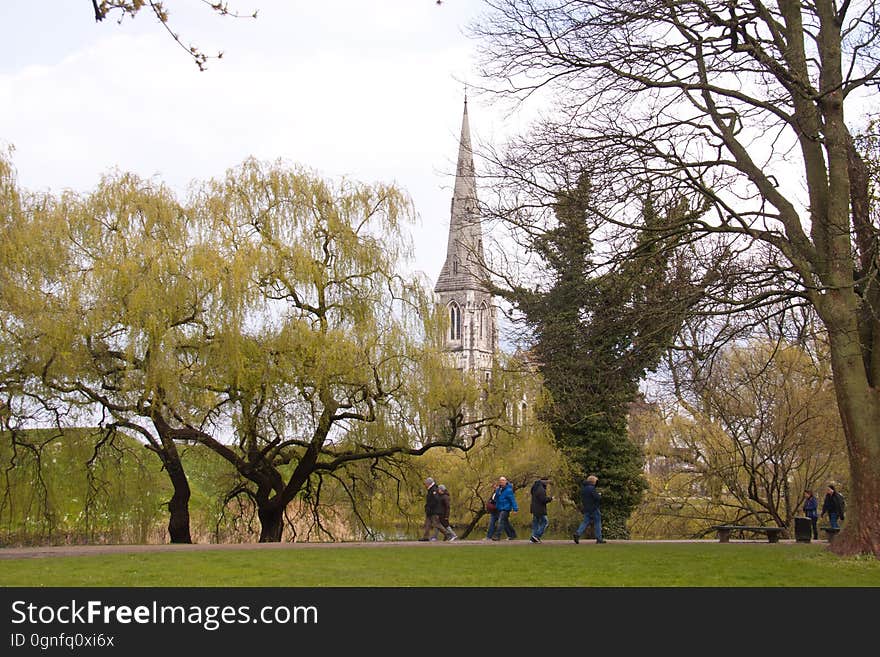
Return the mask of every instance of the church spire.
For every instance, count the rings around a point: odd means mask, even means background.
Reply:
[[[468,116],[467,97],[465,93],[459,150],[456,171],[456,178],[453,197],[453,207],[456,201],[464,202],[468,199],[475,201],[476,197],[475,169],[473,159],[473,154]]]
[[[447,290],[479,286],[483,265],[483,247],[480,220],[477,210],[477,200],[475,171],[468,113],[467,99],[465,95],[458,155],[450,216],[450,225],[447,248],[447,256],[434,290],[440,292]]]

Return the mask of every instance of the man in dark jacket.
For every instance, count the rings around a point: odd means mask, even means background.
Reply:
[[[425,520],[423,530],[423,536],[418,540],[423,541],[436,540],[437,530],[447,533],[444,529],[440,519],[440,515],[442,511],[442,501],[439,494],[438,486],[432,477],[427,477],[424,482],[426,489],[425,514]]]
[[[605,543],[602,537],[601,518],[600,507],[601,495],[596,489],[596,485],[598,478],[594,475],[589,475],[585,481],[581,489],[581,496],[584,516],[582,521],[573,535],[573,539],[575,543],[579,543],[579,538],[585,531],[590,524],[594,525],[594,530],[596,539],[596,543]]]
[[[540,478],[534,482],[530,491],[531,499],[530,511],[533,517],[532,524],[532,534],[529,540],[533,543],[538,543],[542,542],[542,537],[547,527],[549,522],[547,514],[547,505],[553,498],[547,494],[547,485],[549,482],[549,478],[545,476]]]
[[[839,528],[838,520],[844,520],[844,504],[841,496],[836,490],[834,485],[829,484],[826,491],[821,512],[821,516],[828,514],[830,524],[832,528],[837,529]]]

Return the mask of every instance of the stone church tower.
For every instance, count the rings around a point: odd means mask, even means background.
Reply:
[[[467,99],[465,98],[455,182],[451,206],[451,214],[446,258],[434,289],[438,301],[447,318],[445,348],[452,355],[456,369],[481,373],[485,380],[489,379],[497,346],[496,309],[491,296],[483,283],[488,277],[485,265],[481,223],[477,201],[475,172],[467,108]]]

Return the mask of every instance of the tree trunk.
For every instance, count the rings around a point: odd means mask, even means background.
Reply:
[[[259,542],[280,542],[282,538],[284,514],[284,505],[278,503],[276,498],[266,503],[259,504],[258,515],[261,525],[261,530]]]
[[[187,544],[192,543],[190,528],[190,518],[188,508],[188,504],[190,496],[190,490],[187,482],[184,476],[181,486],[175,480],[175,489],[168,506],[170,516],[169,519],[168,530],[171,543],[183,543]]]
[[[171,543],[192,543],[190,528],[190,517],[188,508],[191,492],[188,481],[175,448],[173,455],[166,454],[162,456],[173,487],[173,494],[168,504],[168,509],[170,515],[168,529]]]
[[[850,466],[850,483],[847,498],[846,518],[839,535],[832,544],[832,551],[838,554],[873,554],[880,559],[880,435],[877,430],[880,425],[880,390],[868,385],[857,331],[833,331],[829,332],[838,406],[846,436]]]

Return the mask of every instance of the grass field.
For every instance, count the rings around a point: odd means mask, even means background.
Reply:
[[[524,541],[489,545],[429,544],[364,547],[356,546],[328,546],[300,549],[187,551],[64,557],[0,559],[0,586],[51,587],[206,587],[680,587],[880,587],[880,561],[871,557],[840,558],[828,553],[823,544],[770,543],[641,543],[615,542],[600,546],[589,542],[579,545],[563,542],[534,545]]]

